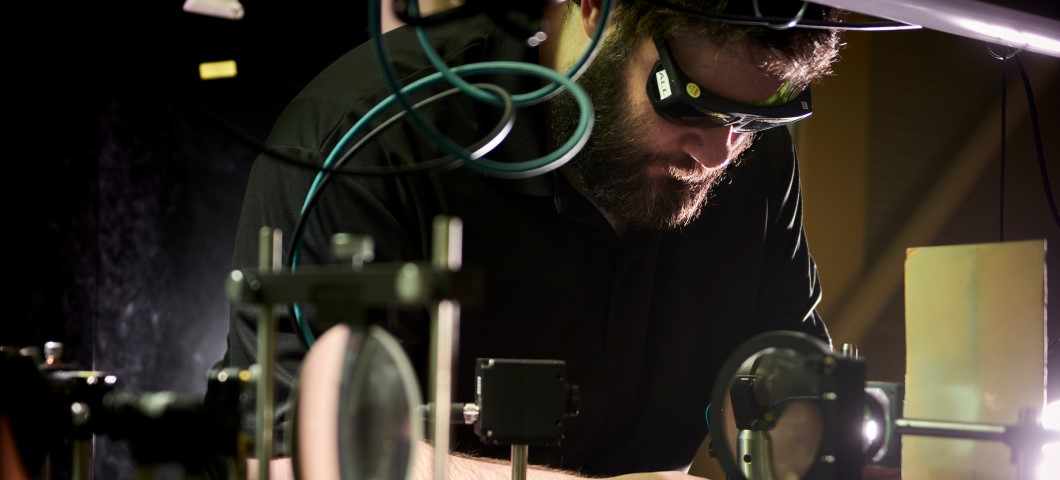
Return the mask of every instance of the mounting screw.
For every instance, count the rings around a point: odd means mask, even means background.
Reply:
[[[90,418],[90,408],[85,403],[79,402],[74,402],[71,406],[71,418],[73,425],[79,427],[85,425]]]
[[[366,263],[371,262],[374,258],[374,243],[372,237],[364,235],[357,235],[346,233],[339,233],[332,236],[331,241],[332,254],[337,260],[348,261],[356,268],[362,267]]]
[[[44,350],[45,363],[48,365],[56,365],[60,363],[63,352],[63,344],[60,342],[50,341],[45,343]]]

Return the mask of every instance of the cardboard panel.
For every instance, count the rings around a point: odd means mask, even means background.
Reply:
[[[1045,403],[1045,293],[1045,240],[985,244],[914,248],[907,250],[905,280],[907,347],[905,418],[1004,424],[1017,423],[1020,407],[1032,407],[1041,412]],[[1010,462],[1010,451],[1003,443],[907,436],[903,438],[903,479],[1016,479],[1016,469]]]

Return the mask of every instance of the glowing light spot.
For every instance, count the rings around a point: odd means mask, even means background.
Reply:
[[[234,78],[237,74],[236,62],[232,60],[225,61],[200,63],[199,68],[199,72],[201,80],[210,80],[224,78]]]
[[[1060,472],[1060,443],[1055,442],[1047,444],[1042,447],[1042,463],[1038,466],[1036,474],[1039,480],[1055,479],[1056,472]],[[1044,428],[1054,430],[1060,431],[1060,401],[1056,401],[1046,406],[1043,412],[1041,420]]]
[[[863,428],[863,436],[868,442],[872,442],[876,440],[879,435],[879,425],[875,421],[869,420],[864,423]]]

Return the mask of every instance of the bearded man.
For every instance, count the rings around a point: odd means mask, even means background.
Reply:
[[[336,176],[319,197],[302,241],[299,264],[328,263],[329,236],[340,232],[372,235],[377,261],[430,259],[431,219],[440,213],[462,218],[464,226],[463,268],[483,275],[482,303],[462,311],[453,401],[472,401],[476,357],[565,360],[568,380],[581,388],[580,415],[568,420],[562,445],[530,449],[531,478],[638,474],[682,477],[707,432],[704,414],[717,371],[736,346],[757,333],[781,329],[804,331],[828,342],[828,332],[815,310],[822,293],[803,230],[800,184],[793,143],[785,125],[810,114],[809,86],[835,61],[838,42],[835,31],[737,26],[716,22],[646,0],[618,0],[598,52],[579,81],[595,104],[595,126],[584,148],[563,167],[528,178],[505,179],[462,168],[428,175]],[[278,121],[248,183],[234,258],[235,269],[256,267],[258,229],[270,225],[291,233],[316,173],[276,160],[279,154],[320,165],[350,127],[390,93],[368,44],[338,59],[291,102]],[[497,60],[529,62],[565,72],[589,45],[603,12],[600,0],[546,6],[541,27],[548,39],[535,49],[485,16],[460,19],[427,29],[432,45],[450,66]],[[543,157],[574,134],[579,107],[565,92],[542,104],[518,109],[513,130],[487,158],[515,162]],[[418,108],[429,121],[460,145],[472,145],[488,135],[500,117],[499,107],[452,95]],[[354,155],[349,165],[388,166],[422,163],[445,153],[407,122],[386,130]],[[508,477],[505,467],[475,457],[507,457],[508,450],[482,446],[469,428],[456,428],[455,449],[468,455],[451,461],[454,478]],[[401,342],[425,384],[429,319],[421,311],[379,318]],[[276,409],[277,443],[282,446],[287,396],[307,348],[292,328],[281,328],[278,346],[280,407]],[[399,28],[385,36],[397,75],[405,85],[434,72],[409,28]],[[250,306],[235,304],[232,311],[226,364],[245,367],[255,363],[255,316]],[[497,85],[515,94],[540,88],[539,78],[497,73],[474,76],[470,81]],[[718,11],[730,2],[685,0],[673,2],[702,11]]]

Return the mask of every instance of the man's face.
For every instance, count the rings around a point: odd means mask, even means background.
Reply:
[[[659,56],[650,38],[632,42],[613,33],[603,44],[597,57],[579,81],[589,93],[596,108],[596,123],[588,143],[571,163],[571,170],[580,186],[611,220],[637,229],[671,229],[686,226],[699,215],[713,185],[721,178],[725,168],[751,144],[752,134],[734,132],[730,127],[698,128],[671,123],[656,114],[648,100],[645,85],[651,68]],[[671,42],[671,48],[682,69],[702,87],[732,100],[754,104],[771,97],[783,83],[783,79],[768,74],[756,67],[745,50],[732,46],[723,50],[706,41],[690,42]],[[554,100],[552,110],[553,145],[561,144],[572,132],[577,116],[577,108],[566,93]]]

